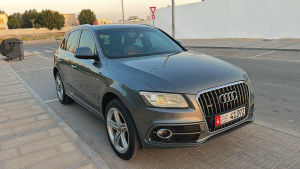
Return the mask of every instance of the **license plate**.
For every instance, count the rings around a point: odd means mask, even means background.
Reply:
[[[219,116],[216,116],[215,119],[215,127],[216,127],[223,124],[227,123],[238,118],[242,117],[246,115],[245,111],[245,107],[242,107],[238,109],[232,111]]]

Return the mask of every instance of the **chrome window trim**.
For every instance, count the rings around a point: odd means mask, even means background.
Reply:
[[[244,81],[238,81],[234,82],[219,86],[206,89],[199,91],[196,96],[196,101],[198,105],[201,112],[201,113],[206,125],[206,129],[209,134],[212,134],[219,133],[232,127],[236,125],[234,124],[233,124],[229,126],[222,128],[222,129],[211,132],[210,131],[208,127],[207,121],[205,116],[201,105],[199,101],[199,99],[200,95],[204,93],[209,92],[226,87],[235,85],[244,83],[245,84],[246,84],[249,90],[247,91],[249,91],[248,106],[247,104],[248,108],[247,116],[246,118],[240,121],[240,123],[238,122],[235,124],[239,123],[239,124],[245,121],[247,121],[247,118],[248,118],[250,113],[249,114],[250,102],[250,89],[248,84]]]

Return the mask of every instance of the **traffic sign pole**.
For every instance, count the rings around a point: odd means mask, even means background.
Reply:
[[[176,0],[172,0],[172,36],[175,40],[175,2],[174,1]]]
[[[154,28],[154,24],[155,16],[153,13],[152,15],[153,26]]]

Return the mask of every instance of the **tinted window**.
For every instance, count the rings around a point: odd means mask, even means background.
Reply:
[[[175,42],[162,32],[157,29],[151,28],[125,28],[104,30],[100,30],[97,32],[105,53],[109,58],[121,58],[152,55],[171,53],[174,53],[183,51],[183,49],[175,43]]]
[[[95,55],[96,54],[95,47],[96,46],[94,38],[91,32],[87,30],[83,30],[81,35],[79,47],[89,47],[92,51],[92,53],[93,51]]]
[[[171,44],[164,40],[162,36],[160,36],[157,34],[152,32],[148,32],[147,35],[148,36],[152,46],[155,47],[161,47],[170,48],[171,46]]]
[[[78,43],[80,32],[81,31],[73,31],[75,32],[71,32],[67,41],[66,50],[71,53],[74,53],[75,49],[78,47]]]
[[[60,46],[61,49],[66,50],[67,39],[69,35],[70,34],[66,35],[62,42]]]

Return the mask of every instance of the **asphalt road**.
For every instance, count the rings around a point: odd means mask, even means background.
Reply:
[[[223,59],[241,67],[249,74],[252,86],[256,96],[256,113],[255,111],[256,118],[255,123],[274,129],[299,136],[300,134],[300,79],[300,52],[257,50],[225,49],[201,49],[193,48],[192,50],[214,56]],[[54,79],[52,74],[53,58],[54,53],[58,46],[58,41],[50,41],[48,42],[25,44],[24,47],[26,53],[25,60],[21,61],[16,60],[9,62],[10,66],[14,69],[45,102],[65,120],[76,133],[80,136],[100,155],[105,154],[106,158],[116,158],[110,147],[106,136],[104,123],[95,116],[76,103],[67,106],[59,103],[56,96]],[[121,159],[117,164],[110,164],[112,168],[117,168],[123,165],[129,168],[137,163],[133,162],[124,163]],[[178,149],[164,151],[170,151],[178,154]],[[105,143],[105,146],[97,146],[99,142]],[[112,155],[107,157],[108,154]]]

